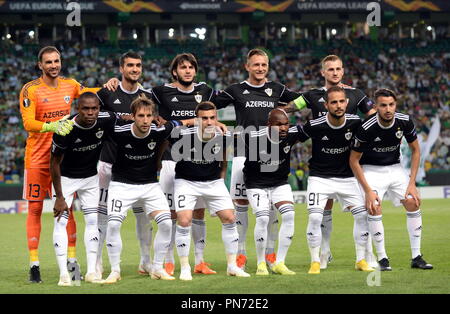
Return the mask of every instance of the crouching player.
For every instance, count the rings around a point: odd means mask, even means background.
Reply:
[[[214,103],[204,101],[197,106],[195,112],[198,125],[193,128],[182,130],[178,138],[175,137],[171,139],[174,143],[172,150],[172,155],[177,162],[175,169],[174,199],[177,216],[177,222],[175,238],[175,242],[180,260],[181,269],[180,280],[192,280],[191,269],[188,258],[190,249],[193,210],[198,199],[203,199],[207,208],[218,216],[222,223],[222,236],[227,256],[227,275],[241,277],[251,277],[236,265],[236,258],[238,250],[238,235],[234,212],[234,208],[231,198],[224,182],[224,178],[226,174],[226,143],[232,144],[232,136],[222,135],[218,129],[217,112]]]
[[[69,210],[76,192],[79,197],[86,224],[84,236],[87,260],[87,273],[84,278],[86,282],[95,282],[100,280],[95,273],[95,266],[98,242],[97,209],[99,194],[97,166],[103,141],[113,129],[116,119],[115,114],[107,111],[99,112],[99,101],[95,93],[87,92],[79,97],[77,114],[70,118],[74,122],[72,131],[69,135],[63,136],[54,133],[50,166],[53,185],[53,196],[55,221],[53,233],[53,240],[57,261],[60,271],[59,286],[69,286],[73,285],[67,266],[67,255],[68,239],[66,228],[69,217]]]

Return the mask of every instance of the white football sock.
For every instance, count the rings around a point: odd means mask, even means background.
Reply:
[[[267,242],[267,228],[269,220],[269,211],[264,210],[256,212],[256,220],[254,232],[255,248],[256,248],[257,264],[265,261],[265,253]]]
[[[378,261],[382,259],[387,257],[385,249],[384,231],[384,227],[382,221],[382,215],[373,216],[369,214],[368,217],[368,223],[369,231],[372,236],[376,251]]]
[[[150,220],[148,216],[145,212],[142,207],[133,207],[133,212],[136,218],[136,235],[140,245],[140,264],[144,265],[150,263],[151,259],[150,258],[150,252],[152,240],[152,233],[153,229]]]
[[[154,219],[158,226],[158,229],[155,236],[154,245],[154,250],[153,269],[162,269],[163,267],[164,258],[167,252],[168,247],[170,242],[172,232],[172,224],[171,217],[169,212],[162,212],[155,216]]]
[[[206,225],[204,220],[198,219],[192,219],[192,237],[194,244],[195,265],[199,264],[199,263],[203,262],[204,253],[204,249],[206,244]]]
[[[177,248],[177,252],[179,257],[189,257],[191,238],[191,226],[185,227],[184,227],[177,225],[176,227],[175,244]]]
[[[174,252],[175,239],[176,231],[176,219],[172,219],[172,226],[171,237],[169,245],[165,258],[165,262],[174,264],[175,263]]]
[[[237,227],[236,223],[232,223],[226,224],[222,224],[222,240],[224,244],[225,248],[225,251],[227,256],[231,255],[235,257],[237,253],[238,249],[238,238],[239,236],[237,231]],[[235,259],[234,260],[234,265],[235,263]]]
[[[350,209],[354,219],[354,223],[353,234],[356,251],[356,261],[358,262],[365,258],[366,246],[369,234],[369,230],[367,218],[368,216],[365,206],[361,206]]]
[[[102,267],[102,256],[103,248],[105,243],[107,230],[108,221],[107,210],[106,208],[99,207],[98,210],[97,221],[97,225],[99,234],[98,239],[99,239],[98,244],[97,252],[96,265],[99,271]]]
[[[58,267],[59,265],[60,275],[68,275],[67,262],[67,258],[68,238],[66,229],[68,220],[68,213],[64,211],[58,223],[56,218],[54,219],[53,240],[53,244],[55,251]]]
[[[268,228],[268,232],[267,237],[268,237],[266,249],[265,255],[274,253],[276,240],[278,239],[278,223],[279,223],[277,214],[278,210],[274,208],[270,210]]]
[[[310,249],[311,257],[311,262],[320,262],[320,255],[319,257],[320,250],[320,246],[322,237],[321,228],[321,224],[323,217],[323,209],[317,208],[310,208],[309,211],[309,215],[307,229],[307,237],[308,245]]]
[[[241,205],[235,204],[236,212],[236,221],[239,237],[238,254],[241,254],[246,255],[246,236],[248,228],[248,205]]]
[[[97,257],[97,252],[99,244],[99,235],[97,219],[98,216],[96,207],[93,211],[88,209],[83,209],[85,222],[84,241],[85,246],[86,250],[87,266],[87,273],[93,273],[95,272]]]
[[[324,210],[323,218],[321,224],[322,239],[321,242],[321,252],[322,254],[331,252],[330,251],[331,234],[332,230],[332,210]]]
[[[294,208],[293,204],[282,204],[278,210],[280,211],[282,220],[279,233],[279,243],[277,252],[276,257],[276,263],[284,262],[288,251],[291,244],[294,233],[294,221],[295,215]]]
[[[407,227],[409,235],[412,257],[413,259],[419,255],[421,255],[421,244],[422,222],[421,211],[419,208],[417,211],[411,212],[407,212]]]
[[[111,271],[116,271],[120,273],[120,260],[122,248],[122,241],[120,231],[122,224],[124,218],[114,217],[110,217],[108,222],[108,226],[106,239],[106,243],[108,254],[109,259],[111,267]]]

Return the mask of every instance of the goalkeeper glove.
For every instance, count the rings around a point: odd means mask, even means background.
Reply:
[[[64,136],[68,134],[69,134],[73,127],[74,121],[66,119],[70,116],[68,115],[57,121],[44,123],[40,132],[42,133],[45,132],[53,132],[59,135]]]

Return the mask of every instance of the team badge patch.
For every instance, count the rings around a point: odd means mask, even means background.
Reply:
[[[67,105],[70,101],[71,97],[70,96],[66,96],[65,95],[64,100],[66,103]]]
[[[353,132],[347,131],[349,132],[345,133],[345,138],[348,140],[350,140],[353,134],[351,133]]]
[[[264,90],[266,94],[270,97],[272,94],[272,89],[271,88],[267,88]]]
[[[403,135],[403,131],[402,130],[398,130],[395,134],[398,139],[400,139]]]
[[[289,146],[285,146],[283,149],[286,154],[289,152],[291,147]]]
[[[219,144],[215,144],[213,148],[212,149],[213,154],[217,154],[220,150],[220,148],[221,148]]]
[[[153,141],[149,143],[148,146],[149,149],[152,150],[155,148],[156,144],[157,143]]]
[[[23,107],[28,108],[30,106],[30,102],[29,99],[25,98],[23,101]]]
[[[103,130],[99,130],[96,134],[96,137],[100,139],[103,135],[104,133],[104,131]]]
[[[202,96],[203,95],[197,94],[194,96],[197,103],[200,103],[202,100]]]

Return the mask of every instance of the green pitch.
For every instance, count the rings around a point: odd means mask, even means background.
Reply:
[[[25,231],[26,215],[2,215],[0,234],[0,293],[140,293],[163,294],[167,293],[184,294],[244,294],[275,293],[290,294],[315,293],[450,293],[450,236],[449,232],[450,220],[450,200],[424,200],[422,206],[423,215],[422,252],[426,260],[434,265],[434,269],[425,271],[410,268],[410,252],[405,213],[402,208],[393,208],[389,203],[385,203],[383,219],[386,233],[386,248],[394,271],[380,273],[379,282],[380,286],[367,286],[367,274],[354,270],[354,246],[352,236],[353,220],[350,213],[343,213],[335,206],[333,217],[333,229],[331,246],[334,259],[328,268],[319,275],[307,275],[310,259],[305,234],[307,219],[305,205],[296,205],[296,233],[286,261],[289,268],[298,273],[293,276],[271,275],[263,278],[254,276],[256,265],[253,238],[253,228],[254,216],[250,214],[251,225],[248,232],[247,245],[249,261],[247,271],[252,274],[252,278],[241,278],[227,277],[224,248],[221,239],[221,225],[217,218],[207,217],[207,246],[205,252],[205,258],[219,274],[213,275],[193,275],[193,282],[171,281],[157,281],[138,274],[139,252],[138,244],[135,234],[135,217],[130,211],[122,229],[122,235],[124,247],[122,254],[122,281],[114,285],[96,285],[83,282],[80,287],[57,287],[59,274],[52,244],[53,219],[50,213],[42,216],[42,231],[40,249],[42,284],[28,284],[28,256]],[[78,233],[77,256],[85,273],[85,254],[83,240],[84,223],[81,213],[76,213]],[[104,277],[110,273],[105,248],[104,257],[106,271]],[[179,267],[174,275],[179,276]],[[191,255],[191,264],[195,261]]]

